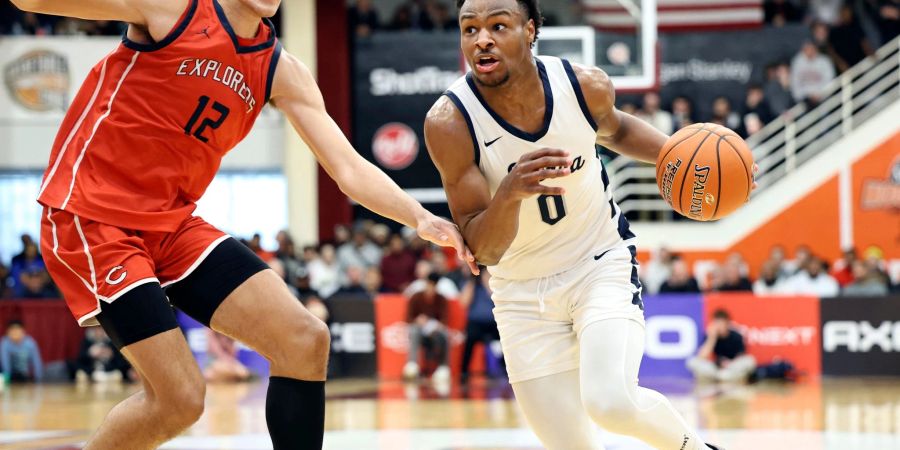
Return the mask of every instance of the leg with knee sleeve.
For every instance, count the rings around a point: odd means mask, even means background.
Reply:
[[[638,371],[643,351],[644,335],[643,327],[637,322],[629,319],[607,319],[587,325],[580,335],[580,375],[581,397],[585,409],[592,419],[609,432],[635,437],[658,449],[665,450],[704,450],[708,448],[661,393],[637,386]]]

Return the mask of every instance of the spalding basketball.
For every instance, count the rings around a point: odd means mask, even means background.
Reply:
[[[672,135],[661,150],[657,161],[656,178],[661,195],[676,212],[693,220],[704,221],[720,219],[735,211],[748,200],[753,184],[753,156],[746,143],[733,131],[720,125],[709,123],[699,123],[683,128]]]

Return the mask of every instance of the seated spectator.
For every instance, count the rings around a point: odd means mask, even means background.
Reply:
[[[839,73],[843,72],[860,62],[867,56],[873,54],[873,49],[869,43],[861,26],[856,18],[852,4],[843,4],[840,9],[837,24],[831,28],[828,39],[830,46],[833,51],[833,57]]]
[[[85,328],[85,336],[81,343],[79,352],[72,366],[75,380],[82,383],[91,380],[98,383],[110,381],[117,382],[124,380],[137,381],[137,376],[126,359],[116,348],[109,337],[100,326]]]
[[[433,252],[430,259],[434,272],[442,277],[451,280],[457,288],[461,288],[465,283],[467,279],[466,274],[462,271],[460,266],[457,265],[456,270],[451,270],[449,266],[449,260],[443,249]],[[455,251],[451,252],[453,259],[457,258]],[[453,249],[448,247],[448,249]]]
[[[490,347],[493,342],[499,341],[499,333],[493,313],[493,304],[489,285],[490,275],[487,270],[483,268],[481,274],[471,278],[464,287],[460,297],[460,302],[467,310],[466,338],[462,361],[460,382],[465,385],[468,381],[470,364],[475,344],[482,343],[486,352],[490,351]]]
[[[773,245],[770,250],[768,261],[773,264],[779,279],[783,279],[792,275],[797,269],[788,267],[785,260],[785,254],[784,247],[780,245]]]
[[[348,8],[348,13],[349,29],[358,37],[368,37],[380,26],[377,12],[372,5],[371,0],[358,0]]]
[[[380,224],[374,224],[368,231],[370,241],[379,249],[382,250],[388,246],[388,242],[392,234],[390,229],[387,225]]]
[[[346,269],[345,276],[346,278],[345,283],[331,296],[340,295],[367,295],[368,293],[363,284],[364,280],[364,269],[357,266],[351,266]]]
[[[751,84],[748,88],[746,97],[742,113],[743,126],[748,136],[756,132],[763,125],[771,121],[774,117],[767,101],[766,102],[764,91],[762,85],[756,84]]]
[[[327,302],[314,295],[312,295],[305,298],[302,303],[311,314],[323,322],[330,325],[330,309]]]
[[[376,266],[381,262],[382,252],[380,248],[369,241],[366,231],[359,229],[353,233],[351,241],[344,244],[337,248],[337,259],[342,269],[346,269],[352,266],[366,268],[364,267]]]
[[[660,109],[660,100],[659,95],[655,92],[648,92],[644,94],[642,109],[637,112],[637,117],[652,125],[655,128],[667,135],[672,134],[673,130],[673,119],[671,114],[665,111]]]
[[[296,273],[302,264],[296,253],[295,243],[290,233],[286,230],[282,230],[277,233],[276,240],[278,244],[278,248],[275,253],[275,257],[279,259],[284,265],[285,272],[289,277]]]
[[[816,257],[811,257],[800,271],[785,282],[784,287],[785,293],[793,295],[808,295],[822,297],[833,297],[838,295],[840,289],[836,280],[827,273],[827,267],[823,260]]]
[[[696,279],[691,274],[687,264],[681,258],[673,259],[670,277],[660,286],[659,293],[699,293],[700,289]]]
[[[813,257],[811,251],[807,245],[801,244],[796,249],[794,259],[784,261],[784,265],[787,271],[789,276],[792,276],[803,271],[807,264]]]
[[[437,278],[437,290],[444,298],[451,299],[457,299],[459,295],[459,289],[455,283],[447,278],[435,273],[433,265],[428,260],[421,260],[417,262],[415,270],[417,278],[403,292],[405,297],[411,297],[417,293],[424,290],[428,282],[430,275],[435,274]]]
[[[322,297],[327,298],[333,294],[341,287],[342,275],[339,264],[336,259],[334,247],[330,244],[326,244],[321,247],[320,257],[310,262],[307,266],[310,278],[310,287],[319,293]]]
[[[367,293],[374,298],[376,296],[380,293],[384,292],[382,285],[382,278],[380,270],[376,267],[371,267],[366,270],[363,281],[363,285]]]
[[[766,82],[764,86],[764,94],[774,115],[780,115],[792,107],[794,103],[790,88],[790,82],[791,78],[789,66],[783,62],[771,64],[766,67]]]
[[[673,99],[671,108],[672,110],[672,116],[674,131],[685,127],[695,123],[695,119],[693,115],[693,107],[691,101],[686,97],[682,96],[678,96]]]
[[[337,248],[350,241],[351,235],[350,229],[347,225],[339,224],[334,226],[334,236],[333,245]]]
[[[766,0],[763,5],[764,9],[764,17],[765,23],[780,27],[787,23],[800,22],[803,18],[803,11],[795,5],[791,0]]]
[[[754,357],[746,353],[746,349],[743,336],[731,327],[731,318],[727,311],[720,309],[714,312],[712,320],[707,327],[705,339],[696,356],[687,360],[687,367],[698,380],[712,380],[728,382],[746,381],[756,368],[756,362]]]
[[[843,257],[834,263],[830,273],[835,279],[841,287],[845,287],[855,280],[853,264],[858,260],[855,248],[848,248],[843,253]]]
[[[852,271],[853,281],[844,286],[841,293],[846,296],[886,296],[889,292],[889,286],[885,279],[865,261],[859,260],[852,261]]]
[[[28,234],[21,236],[23,247],[23,251],[14,257],[10,268],[10,277],[12,285],[12,293],[15,298],[33,298],[40,295],[44,287],[49,284],[49,279],[44,262],[38,251],[37,245]],[[39,292],[31,292],[35,290]]]
[[[267,261],[266,262],[270,269],[279,277],[287,282],[287,275],[285,267],[281,260],[273,257],[273,258]],[[293,285],[289,283],[286,283],[286,286],[292,295],[297,298],[301,298],[300,297],[299,293]]]
[[[26,333],[23,323],[17,320],[12,320],[7,325],[5,335],[0,341],[0,366],[3,372],[4,379],[13,382],[21,382],[40,381],[43,376],[43,364],[38,346],[34,339]]]
[[[870,14],[874,19],[880,38],[880,45],[883,45],[900,35],[900,0],[871,0],[865,3],[870,9]]]
[[[418,377],[420,370],[418,362],[420,347],[424,348],[426,360],[436,362],[439,366],[432,375],[435,380],[445,381],[449,380],[450,373],[448,365],[449,357],[449,335],[446,323],[448,315],[448,306],[446,298],[437,292],[437,284],[440,278],[437,274],[429,274],[424,290],[413,295],[409,301],[407,313],[407,320],[409,332],[409,346],[408,361],[404,367],[403,372],[404,377],[410,379]]]
[[[837,23],[840,9],[845,0],[809,0],[809,14],[812,20],[824,23],[830,26]]]
[[[249,380],[251,376],[250,370],[237,359],[238,349],[234,339],[216,332],[207,328],[207,354],[209,359],[206,367],[203,371],[204,378],[209,382],[240,382]]]
[[[319,297],[318,292],[312,289],[308,270],[305,268],[300,268],[295,272],[292,286],[296,291],[298,298],[302,301],[311,296]]]
[[[661,285],[671,276],[671,266],[674,258],[671,252],[665,248],[661,248],[656,251],[652,251],[650,261],[646,264],[640,266],[642,270],[641,278],[643,282],[644,291],[648,294],[655,294],[659,292]]]
[[[252,237],[247,243],[247,245],[261,260],[265,261],[269,261],[275,257],[275,253],[266,250],[262,248],[261,243],[261,236],[259,233],[255,233]]]
[[[445,3],[432,1],[427,4],[427,9],[430,20],[434,25],[435,30],[449,31],[458,29],[458,20],[452,16],[448,7]]]
[[[740,129],[741,125],[741,119],[739,115],[732,110],[731,102],[727,97],[719,96],[714,100],[712,110],[712,116],[710,122],[724,126],[735,131],[739,134],[743,135],[743,133]]]
[[[771,259],[763,263],[760,273],[759,278],[753,283],[752,288],[754,294],[759,296],[780,294],[782,289],[781,283],[785,280],[780,276],[776,262]]]
[[[835,76],[835,72],[831,62],[827,57],[821,54],[812,41],[806,41],[801,50],[793,59],[791,63],[791,87],[793,99],[797,102],[807,102],[814,105],[819,103],[829,83]]]
[[[410,283],[416,279],[416,258],[414,254],[406,248],[406,244],[403,238],[399,235],[395,234],[390,239],[388,248],[383,257],[380,265],[384,289],[388,292],[402,292]]]
[[[729,261],[724,264],[722,271],[722,282],[718,285],[717,290],[722,292],[735,291],[752,291],[753,287],[749,279],[743,275],[740,264],[733,261]]]

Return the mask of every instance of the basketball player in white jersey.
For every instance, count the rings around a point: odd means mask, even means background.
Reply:
[[[637,376],[644,345],[643,306],[638,278],[634,235],[612,196],[608,178],[595,149],[595,142],[639,161],[654,162],[668,137],[647,124],[614,108],[614,89],[607,75],[600,69],[575,65],[553,57],[533,57],[531,51],[542,19],[536,0],[458,0],[462,51],[473,71],[453,84],[427,114],[425,132],[428,149],[441,174],[453,217],[480,263],[489,266],[497,319],[510,380],[526,419],[544,445],[553,450],[602,449],[593,421],[611,432],[633,436],[660,450],[715,450],[699,438],[662,394],[638,386]]]

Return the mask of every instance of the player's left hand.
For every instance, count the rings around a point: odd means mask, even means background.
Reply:
[[[480,273],[473,254],[465,244],[464,240],[457,226],[453,223],[442,218],[429,214],[425,218],[419,221],[417,225],[417,233],[422,239],[433,243],[443,247],[453,247],[456,251],[459,258],[467,264],[471,272],[476,275]]]

